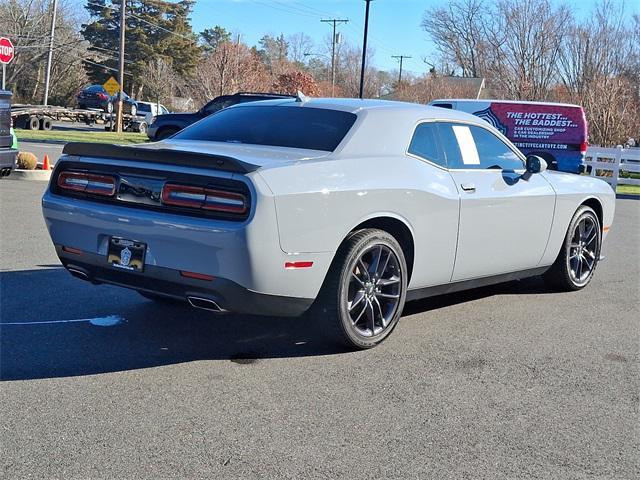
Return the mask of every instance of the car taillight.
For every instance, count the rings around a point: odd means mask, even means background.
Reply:
[[[227,191],[202,187],[181,185],[177,184],[165,184],[162,190],[162,200],[163,204],[168,205],[237,214],[243,214],[247,212],[247,197],[241,193]]]
[[[90,173],[64,171],[58,176],[57,185],[62,189],[87,193],[104,196],[113,196],[116,189],[116,178],[112,176],[106,175],[88,174]]]
[[[106,94],[102,93],[98,93],[98,95],[97,95],[100,100],[105,100],[109,97]]]
[[[582,153],[586,153],[588,147],[588,143],[589,142],[585,141],[580,144],[580,152]]]

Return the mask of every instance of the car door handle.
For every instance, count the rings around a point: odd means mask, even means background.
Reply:
[[[475,192],[476,189],[474,184],[472,183],[463,183],[462,185],[461,183],[461,188],[465,191],[471,193]]]

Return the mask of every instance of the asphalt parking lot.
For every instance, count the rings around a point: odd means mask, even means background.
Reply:
[[[73,278],[60,267],[41,218],[39,200],[45,185],[39,182],[0,181],[0,424],[1,478],[347,478],[352,479],[397,478],[417,479],[512,478],[638,478],[640,468],[638,415],[640,402],[640,200],[618,200],[615,222],[603,251],[606,256],[589,288],[577,293],[550,294],[538,278],[411,303],[394,334],[378,348],[363,352],[340,352],[320,341],[302,320],[249,317],[223,317],[187,308],[159,306],[123,288],[91,285]]]

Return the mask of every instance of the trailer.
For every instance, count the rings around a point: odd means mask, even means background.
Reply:
[[[87,125],[91,125],[101,123],[105,124],[105,130],[111,131],[115,130],[115,125],[116,113],[109,113],[99,109],[84,109],[56,106],[34,105],[27,105],[17,104],[12,106],[11,113],[14,127],[23,129],[34,130],[51,130],[53,127],[53,121],[61,121],[83,123]],[[146,132],[147,126],[143,118],[128,114],[123,114],[123,130],[144,133]]]

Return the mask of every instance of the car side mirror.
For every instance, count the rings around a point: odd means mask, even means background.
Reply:
[[[547,168],[547,162],[542,158],[536,155],[528,155],[526,158],[526,169],[527,173],[533,174],[545,172]]]

